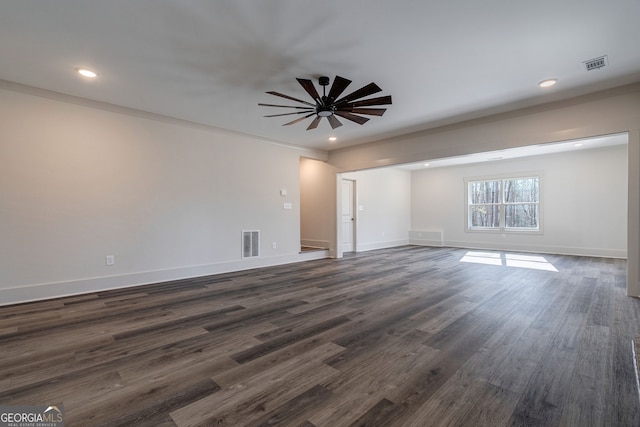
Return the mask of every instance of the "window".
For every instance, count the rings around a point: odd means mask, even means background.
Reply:
[[[523,177],[475,180],[467,180],[467,230],[534,231],[540,231],[540,176]]]

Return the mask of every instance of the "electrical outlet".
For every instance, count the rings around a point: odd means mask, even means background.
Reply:
[[[272,249],[276,249],[277,247],[277,246],[276,242],[272,242]]]
[[[111,266],[115,264],[115,259],[114,255],[109,255],[105,257],[105,262],[106,266]]]

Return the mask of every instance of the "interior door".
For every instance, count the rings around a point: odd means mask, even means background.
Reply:
[[[342,199],[341,208],[342,212],[341,219],[341,223],[342,231],[341,236],[342,252],[355,252],[355,212],[354,208],[355,204],[354,181],[345,179],[342,182]]]

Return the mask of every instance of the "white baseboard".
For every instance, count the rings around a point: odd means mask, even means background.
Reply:
[[[403,246],[410,244],[410,242],[407,238],[402,240],[388,241],[377,242],[364,244],[357,244],[357,252],[362,252],[374,250]]]
[[[409,240],[411,244],[427,246],[443,247],[443,231],[433,231],[411,230],[409,233]]]
[[[274,257],[259,257],[235,261],[154,271],[142,272],[121,275],[90,278],[61,282],[37,284],[11,288],[0,289],[0,306],[36,301],[129,287],[175,280],[191,278],[259,268],[327,258],[331,254],[325,250],[278,256]]]

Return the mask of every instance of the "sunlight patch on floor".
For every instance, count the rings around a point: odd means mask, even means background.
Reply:
[[[459,262],[462,262],[511,267],[516,268],[523,268],[559,272],[545,257],[538,255],[529,255],[493,252],[468,251]]]
[[[459,262],[475,263],[491,265],[502,265],[501,253],[480,252],[470,251],[465,254],[465,256]]]

